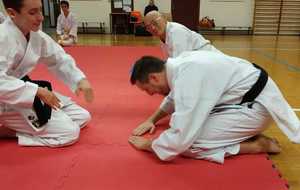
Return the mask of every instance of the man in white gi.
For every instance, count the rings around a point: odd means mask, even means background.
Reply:
[[[0,24],[3,23],[6,18],[6,17],[0,10]]]
[[[46,34],[39,30],[40,25],[43,20],[41,11],[42,5],[41,0],[3,0],[3,3],[9,16],[4,23],[0,25],[0,122],[0,136],[4,137],[13,136],[17,136],[19,145],[28,146],[44,146],[55,147],[69,145],[77,141],[80,133],[80,129],[87,124],[91,117],[88,111],[79,106],[69,98],[51,91],[51,86],[46,82],[36,81],[32,81],[26,76],[35,68],[38,63],[44,63],[52,73],[65,82],[77,94],[83,93],[88,102],[93,101],[93,91],[89,82],[84,74],[76,65],[74,60],[70,55],[66,54],[60,46]],[[43,85],[41,88],[36,83]]]
[[[144,19],[144,23],[146,30],[154,36],[158,36],[161,42],[161,47],[166,58],[171,57],[175,57],[179,56],[182,52],[187,51],[206,50],[208,51],[221,52],[212,45],[211,45],[210,41],[206,40],[203,36],[196,32],[192,31],[183,25],[178,23],[173,22],[169,22],[157,11],[151,11],[146,15]]]
[[[69,9],[69,2],[65,0],[61,1],[60,0],[60,4],[62,12],[57,19],[57,29],[58,43],[63,46],[69,46],[74,45],[77,41],[77,22],[74,15]]]
[[[223,163],[226,156],[249,153],[279,153],[281,149],[277,141],[260,134],[268,127],[268,123],[271,117],[292,142],[300,143],[300,121],[284,98],[276,85],[263,69],[254,66],[246,60],[209,51],[194,51],[182,53],[178,58],[170,58],[165,62],[157,58],[146,56],[137,61],[132,69],[131,82],[150,95],[159,94],[164,95],[169,94],[164,100],[158,110],[134,130],[129,142],[138,149],[152,151],[162,160],[168,161],[179,155]],[[170,126],[155,139],[148,139],[140,136],[149,131],[153,132],[157,122],[169,114],[171,115]]]

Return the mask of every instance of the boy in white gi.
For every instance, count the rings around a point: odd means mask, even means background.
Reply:
[[[169,22],[157,11],[151,11],[146,15],[144,19],[144,23],[146,30],[154,36],[158,36],[161,42],[161,47],[166,58],[171,57],[175,57],[179,56],[182,52],[186,51],[190,51],[203,50],[211,51],[223,53],[217,49],[207,40],[201,35],[189,29],[183,25],[178,23],[173,22]]]
[[[271,117],[276,122],[278,126],[288,137],[293,142],[300,143],[300,121],[284,98],[274,82],[263,69],[253,65],[245,60],[209,51],[195,51],[182,53],[178,58],[170,58],[165,62],[157,58],[146,56],[137,61],[132,69],[131,83],[151,95],[158,94],[167,95],[158,110],[134,130],[129,142],[138,149],[152,151],[162,160],[168,161],[174,159],[178,154],[198,159],[204,159],[216,162],[223,163],[226,156],[249,153],[279,153],[281,149],[277,141],[260,134],[267,128]],[[170,126],[155,139],[148,139],[140,136],[149,131],[153,132],[156,123],[170,113]]]
[[[74,45],[77,41],[77,22],[74,15],[69,9],[69,2],[65,0],[61,1],[60,0],[60,4],[62,12],[57,19],[57,29],[58,43],[63,46],[69,46]]]
[[[44,63],[52,73],[65,82],[71,89],[77,93],[83,92],[86,100],[90,102],[93,100],[93,92],[90,84],[83,72],[77,67],[73,58],[69,55],[51,38],[38,29],[43,19],[41,11],[42,5],[41,0],[3,0],[3,3],[9,16],[4,23],[0,25],[0,122],[0,136],[4,137],[11,136],[17,136],[19,145],[28,146],[44,146],[55,147],[69,145],[77,141],[79,137],[81,127],[85,126],[91,117],[88,111],[79,106],[69,98],[52,91],[51,90],[51,84],[44,81],[33,81],[26,76],[35,68],[38,63]]]

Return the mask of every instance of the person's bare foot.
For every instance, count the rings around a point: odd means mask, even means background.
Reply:
[[[281,148],[278,142],[275,138],[270,138],[266,136],[262,135],[258,135],[248,140],[241,143],[240,146],[240,154],[247,154],[266,153],[277,154],[281,152]]]
[[[281,152],[281,148],[278,141],[276,140],[278,139],[268,137],[263,135],[259,135],[256,141],[257,141],[258,145],[259,146],[261,147],[261,151],[264,152],[268,153],[272,153],[276,154]]]

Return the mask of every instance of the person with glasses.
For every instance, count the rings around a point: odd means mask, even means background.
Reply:
[[[161,42],[161,46],[165,56],[165,58],[171,57],[175,57],[179,56],[182,52],[187,51],[204,50],[218,52],[218,53],[223,53],[217,49],[211,44],[209,40],[205,39],[201,34],[192,31],[183,25],[175,22],[169,22],[157,11],[151,11],[145,16],[144,21],[144,25],[147,31],[153,35],[159,38]]]

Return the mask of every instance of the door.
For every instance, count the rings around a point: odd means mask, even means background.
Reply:
[[[60,12],[60,1],[58,0],[49,0],[48,4],[50,23],[50,27],[56,27],[57,17],[59,16]]]
[[[198,31],[199,19],[200,4],[200,0],[188,0],[188,3],[187,1],[179,0],[172,0],[171,3],[172,20],[175,22],[181,23],[190,29],[196,31]]]

